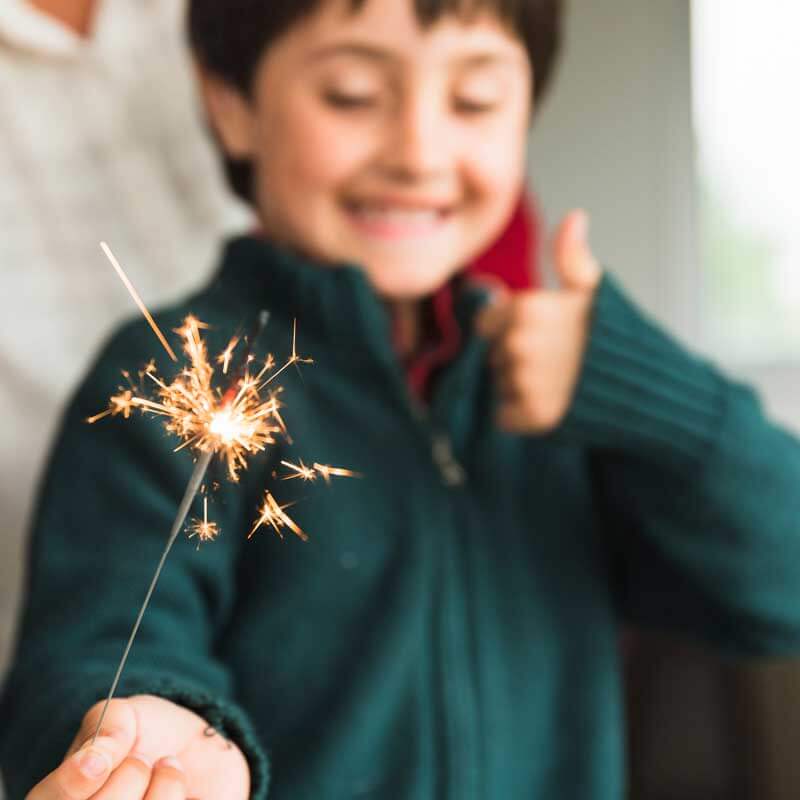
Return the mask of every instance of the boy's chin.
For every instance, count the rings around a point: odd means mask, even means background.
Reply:
[[[389,301],[410,301],[421,300],[435,293],[451,280],[458,270],[454,268],[447,270],[440,269],[415,272],[392,270],[385,271],[365,269],[369,281],[376,293],[382,298]]]

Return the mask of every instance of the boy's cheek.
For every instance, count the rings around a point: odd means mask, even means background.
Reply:
[[[371,150],[369,136],[362,131],[354,131],[348,126],[326,119],[324,115],[305,114],[294,116],[291,125],[283,126],[282,144],[270,153],[265,153],[265,158],[279,161],[274,168],[290,173],[294,182],[299,183],[315,191],[335,191],[341,189],[341,185],[357,172],[360,166],[365,163]]]
[[[478,139],[470,144],[468,165],[484,185],[496,192],[504,192],[518,185],[524,179],[526,155],[526,137],[498,138],[487,137]]]

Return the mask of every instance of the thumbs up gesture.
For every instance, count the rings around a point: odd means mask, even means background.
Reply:
[[[587,244],[588,217],[583,210],[572,210],[559,224],[553,240],[553,251],[560,287],[554,290],[536,290],[512,294],[501,291],[477,317],[477,331],[491,342],[491,359],[500,394],[497,423],[506,431],[522,433],[544,433],[556,427],[566,414],[576,385],[586,345],[593,297],[603,272]]]

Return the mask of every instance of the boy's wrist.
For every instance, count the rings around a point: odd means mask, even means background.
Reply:
[[[143,694],[152,695],[169,700],[195,713],[208,723],[209,729],[236,745],[246,758],[250,774],[250,800],[266,800],[269,781],[269,763],[249,717],[234,701],[188,682],[183,682],[171,677],[159,677],[135,676],[126,682],[126,692],[129,696]]]
[[[568,412],[559,428],[560,435],[586,446],[633,453],[645,459],[652,457],[661,462],[689,468],[701,464],[710,452],[716,437],[723,409],[725,380],[711,365],[692,354],[635,306],[612,276],[605,272],[595,295],[587,343],[579,377]]]

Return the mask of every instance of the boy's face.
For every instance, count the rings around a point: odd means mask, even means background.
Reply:
[[[252,99],[245,103],[235,97],[209,105],[213,118],[231,154],[251,158],[255,166],[257,209],[266,233],[324,262],[354,262],[363,267],[377,292],[388,299],[416,299],[432,292],[486,247],[502,230],[518,197],[524,177],[525,146],[533,78],[524,46],[490,14],[469,22],[447,15],[425,31],[419,26],[410,0],[371,0],[355,15],[344,0],[330,0],[269,47],[258,67]],[[218,84],[210,93],[233,91]]]

